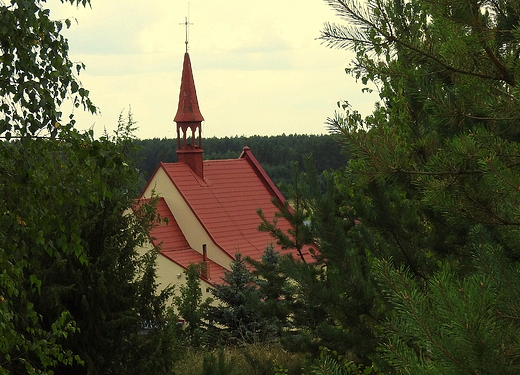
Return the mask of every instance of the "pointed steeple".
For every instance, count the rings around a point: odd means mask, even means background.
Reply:
[[[184,55],[184,59],[178,107],[177,113],[174,119],[175,122],[200,122],[204,120],[199,108],[196,92],[193,76],[190,58],[187,52]]]
[[[178,161],[186,163],[199,178],[203,179],[202,139],[201,130],[202,125],[201,123],[204,119],[200,111],[197,98],[193,76],[189,54],[185,52],[184,59],[178,107],[174,120],[177,124],[177,149]]]

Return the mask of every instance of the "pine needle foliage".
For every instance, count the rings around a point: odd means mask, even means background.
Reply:
[[[293,185],[288,186],[284,185],[282,188],[287,191],[291,199],[280,202],[274,197],[271,202],[277,207],[278,211],[272,221],[265,217],[261,209],[258,209],[257,212],[262,221],[258,228],[259,231],[269,232],[282,249],[291,249],[296,250],[301,261],[306,262],[303,252],[305,246],[313,245],[314,241],[310,229],[306,222],[309,214],[309,209],[308,202],[304,199],[308,186],[300,180],[300,174],[297,163],[293,163]],[[276,225],[279,218],[284,218],[291,224],[291,228],[285,233]]]
[[[359,236],[359,228],[345,203],[349,192],[338,189],[336,173],[325,174],[319,178],[314,171],[312,158],[306,158],[307,172],[299,175],[292,190],[299,203],[289,210],[292,219],[298,219],[298,224],[304,226],[310,243],[319,248],[312,263],[307,263],[291,257],[282,257],[279,268],[281,273],[288,280],[282,293],[290,311],[282,339],[286,348],[295,351],[309,352],[317,356],[322,346],[351,356],[365,362],[371,362],[365,355],[369,352],[374,351],[377,341],[375,332],[380,312],[374,291],[374,281],[369,272],[370,266]],[[276,221],[270,225],[278,230],[270,230],[272,237],[279,241],[281,232],[276,226]],[[265,229],[265,220],[260,229]],[[262,278],[269,278],[261,273]]]
[[[462,278],[446,265],[423,285],[413,280],[410,273],[402,268],[396,270],[390,262],[384,261],[377,263],[382,283],[395,308],[395,312],[388,326],[388,340],[384,346],[384,350],[389,359],[402,373],[417,374],[475,374],[490,373],[513,374],[519,371],[520,346],[517,339],[520,327],[515,319],[518,315],[518,304],[513,296],[519,290],[518,265],[506,261],[504,250],[495,243],[487,231],[481,227],[471,233],[476,236],[473,248],[476,271]],[[502,283],[507,280],[507,286]]]
[[[393,372],[414,374],[452,374],[518,373],[517,302],[519,253],[518,222],[518,173],[520,102],[518,82],[520,72],[519,45],[520,6],[517,1],[484,2],[374,0],[364,3],[348,0],[328,0],[344,24],[326,23],[321,38],[327,46],[351,49],[357,56],[347,71],[362,82],[377,87],[381,100],[365,119],[346,102],[338,102],[339,111],[329,121],[330,129],[347,148],[350,160],[343,171],[328,175],[325,193],[317,195],[311,178],[298,191],[311,224],[311,237],[320,250],[313,268],[296,262],[281,263],[293,289],[294,347],[309,351],[318,343],[366,364],[381,357],[375,350],[379,347]]]

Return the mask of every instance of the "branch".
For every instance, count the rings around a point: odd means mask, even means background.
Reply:
[[[516,82],[512,80],[503,64],[491,52],[488,47],[482,46],[494,64],[501,72],[499,76],[470,71],[455,67],[444,61],[439,57],[414,45],[394,36],[392,32],[388,33],[364,16],[356,9],[349,6],[345,0],[337,0],[333,2],[329,1],[332,6],[342,13],[346,13],[348,18],[352,19],[356,23],[364,25],[366,27],[372,28],[386,40],[386,43],[376,43],[365,38],[361,38],[361,35],[367,36],[360,33],[360,37],[356,37],[353,32],[346,30],[340,30],[339,26],[332,27],[330,24],[326,24],[325,29],[319,39],[327,40],[328,39],[335,39],[332,41],[328,40],[328,46],[336,44],[343,45],[340,43],[359,43],[368,44],[373,46],[386,47],[394,43],[419,54],[440,65],[451,72],[472,76],[484,79],[498,81],[503,81],[515,87]],[[384,20],[387,24],[389,30],[392,30],[391,25],[386,16],[386,12],[382,12]],[[378,7],[381,12],[382,7]]]
[[[519,187],[515,185],[511,182],[506,179],[505,177],[500,174],[496,167],[492,164],[490,159],[488,158],[486,158],[486,163],[492,172],[503,182],[517,192],[520,192],[520,187]]]
[[[507,68],[500,60],[497,56],[491,49],[482,34],[482,29],[488,30],[484,23],[482,21],[482,17],[478,11],[475,16],[475,20],[472,25],[474,29],[478,31],[478,38],[480,42],[482,47],[493,64],[498,70],[501,74],[501,80],[503,80],[507,83],[514,87],[516,86],[516,80],[514,76],[509,72]]]

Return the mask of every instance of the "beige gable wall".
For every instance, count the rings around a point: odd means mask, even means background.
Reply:
[[[157,281],[159,284],[159,289],[162,289],[169,285],[175,285],[175,294],[179,296],[179,287],[186,282],[186,278],[184,272],[184,268],[164,256],[159,254],[157,258],[156,267],[157,265]],[[200,279],[200,285],[202,292],[202,298],[203,300],[212,296],[209,291],[212,286],[208,283],[202,279]]]
[[[185,269],[161,254],[159,254],[156,259],[156,270],[157,274],[156,283],[157,281],[159,291],[169,286],[175,286],[174,295],[180,296],[180,286],[186,283],[186,277],[184,273]],[[214,301],[214,298],[210,291],[214,287],[203,279],[199,279],[202,296],[203,301],[210,297]],[[142,255],[154,248],[152,244],[149,243],[147,245],[138,249],[138,253]],[[172,304],[172,299],[167,303]],[[213,301],[213,304],[217,303]]]
[[[222,251],[214,242],[205,230],[184,199],[163,169],[159,168],[148,185],[143,194],[143,198],[150,198],[154,190],[156,195],[164,199],[191,247],[202,254],[202,245],[206,243],[208,258],[229,270],[231,260],[229,256]]]

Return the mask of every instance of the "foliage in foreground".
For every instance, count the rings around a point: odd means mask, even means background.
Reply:
[[[386,352],[389,360],[397,367],[409,373],[487,373],[514,374],[519,372],[517,328],[513,318],[520,316],[520,304],[516,297],[520,289],[520,265],[516,262],[510,262],[501,246],[497,244],[486,229],[479,225],[470,233],[473,240],[475,271],[461,279],[451,265],[444,265],[429,279],[426,285],[419,285],[408,270],[396,269],[390,262],[382,261],[375,265],[387,295],[395,308],[396,314],[390,320],[388,327]],[[409,342],[413,336],[413,347]]]
[[[73,63],[68,56],[69,47],[68,42],[62,34],[62,29],[71,25],[70,19],[54,20],[50,18],[50,10],[43,6],[46,1],[32,0],[13,0],[0,3],[0,14],[1,20],[0,39],[0,135],[8,139],[12,136],[36,136],[43,130],[55,136],[59,133],[60,126],[65,125],[60,106],[66,98],[70,99],[76,108],[81,107],[95,114],[96,108],[88,97],[89,92],[81,86],[77,76],[85,67],[83,63]],[[78,6],[90,6],[90,0],[60,0]],[[71,124],[75,124],[72,113],[67,120]]]
[[[381,100],[372,114],[364,119],[346,103],[339,103],[340,112],[329,121],[330,128],[348,148],[350,161],[342,172],[328,175],[324,193],[319,192],[313,172],[301,178],[293,193],[302,198],[293,215],[290,211],[281,214],[309,218],[311,233],[320,249],[316,268],[297,262],[281,262],[281,268],[293,287],[291,348],[317,354],[317,343],[366,366],[375,361],[387,370],[405,374],[440,374],[518,373],[520,365],[520,317],[517,300],[520,247],[518,205],[520,201],[519,144],[520,99],[518,85],[520,72],[519,47],[520,4],[516,1],[480,2],[372,0],[363,5],[355,1],[329,0],[330,4],[348,25],[326,24],[321,39],[330,46],[354,50],[357,57],[348,71],[365,83],[371,82],[379,89]],[[273,227],[265,226],[282,244],[286,242]]]
[[[156,294],[155,269],[155,251],[140,256],[136,250],[147,241],[147,234],[156,219],[152,204],[135,205],[137,175],[128,158],[133,142],[130,136],[133,123],[130,117],[126,126],[122,121],[115,137],[103,136],[96,141],[91,132],[81,133],[73,130],[74,118],[73,113],[64,121],[60,106],[68,97],[76,108],[82,107],[92,112],[97,111],[77,78],[84,65],[72,63],[68,56],[68,42],[60,32],[71,25],[70,20],[52,20],[43,0],[13,0],[0,4],[0,136],[6,140],[0,144],[0,247],[0,373],[30,374],[168,373],[172,363],[176,342],[165,306],[170,290]],[[89,5],[90,0],[62,0],[74,5]],[[148,335],[139,335],[144,322],[153,327]]]
[[[160,363],[157,373],[165,372],[171,364],[171,350],[175,337],[169,334],[165,305],[170,293],[168,289],[157,295],[154,251],[141,256],[137,251],[147,240],[148,231],[157,219],[152,205],[143,204],[135,209],[135,214],[127,212],[134,204],[136,173],[134,168],[126,163],[125,155],[132,142],[128,136],[132,123],[131,118],[127,126],[121,121],[118,136],[112,139],[106,136],[94,141],[91,133],[80,134],[74,131],[63,131],[59,139],[37,139],[23,138],[16,142],[0,143],[0,195],[10,198],[0,201],[0,232],[2,273],[0,278],[1,322],[0,326],[2,370],[7,373],[45,373],[68,374],[122,372],[128,373]],[[150,336],[138,335],[143,322],[152,322],[155,328]]]

